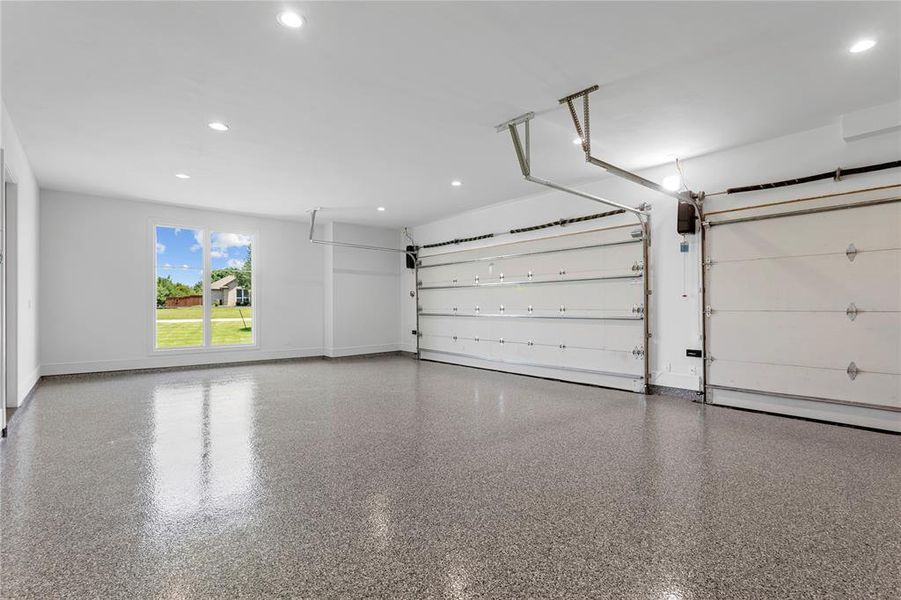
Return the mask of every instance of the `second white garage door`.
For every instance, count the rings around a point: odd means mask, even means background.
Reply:
[[[708,361],[707,388],[709,402],[901,431],[901,202],[899,198],[884,198],[849,205],[791,210],[776,214],[758,214],[747,217],[726,214],[710,220],[707,235],[707,327]]]

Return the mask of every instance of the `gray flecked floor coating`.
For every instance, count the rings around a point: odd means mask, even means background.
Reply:
[[[898,436],[575,385],[392,357],[333,361],[309,361],[139,374],[51,379],[42,383],[28,406],[16,414],[0,453],[0,598],[626,598],[670,600],[708,598],[901,598],[901,443]]]

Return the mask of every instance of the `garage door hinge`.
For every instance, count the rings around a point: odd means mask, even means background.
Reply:
[[[846,251],[846,255],[849,261],[853,262],[855,260],[858,250],[852,242],[848,247]]]
[[[706,258],[703,263],[705,268],[709,269],[712,265],[713,263],[712,259],[708,258]]]
[[[859,310],[853,302],[846,308],[846,314],[850,321],[854,321],[857,317]]]
[[[849,377],[852,381],[855,380],[860,371],[854,362],[852,361],[848,366],[846,371]]]
[[[705,317],[711,317],[714,312],[714,311],[711,306],[709,306],[709,305],[705,307],[704,312]]]
[[[632,306],[631,310],[632,314],[641,315],[645,314],[644,313],[644,306],[639,304],[637,304]]]
[[[642,262],[638,261],[637,261],[632,265],[631,270],[634,272],[639,272],[643,271],[644,267]]]
[[[643,357],[645,353],[644,349],[640,347],[635,347],[632,351],[632,355],[637,359]]]

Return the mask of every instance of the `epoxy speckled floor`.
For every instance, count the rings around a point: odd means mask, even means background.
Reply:
[[[50,379],[41,385],[30,404],[16,415],[0,451],[0,598],[626,598],[672,600],[710,598],[901,598],[901,443],[897,436],[612,391],[392,357],[329,361],[308,361],[153,373]]]

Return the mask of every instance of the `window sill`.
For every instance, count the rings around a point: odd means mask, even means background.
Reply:
[[[192,355],[224,352],[245,351],[256,351],[260,350],[259,344],[255,344],[249,345],[220,345],[204,347],[190,347],[168,348],[159,349],[155,348],[151,351],[150,356],[171,355]]]

